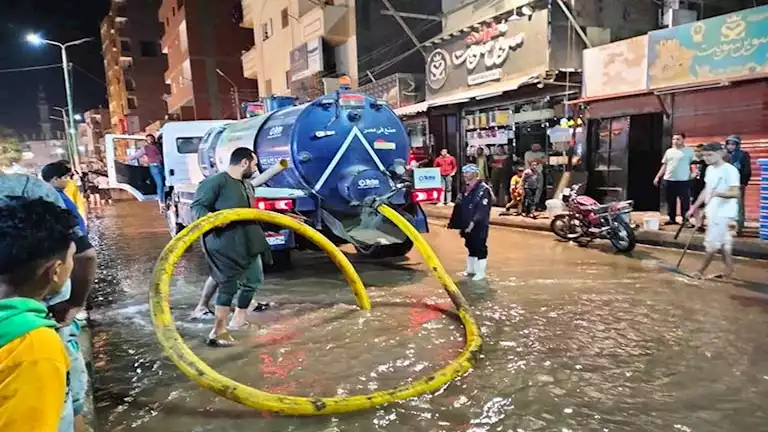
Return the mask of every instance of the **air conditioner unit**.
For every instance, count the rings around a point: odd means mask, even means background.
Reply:
[[[697,11],[684,9],[665,9],[660,25],[666,27],[671,27],[698,21],[698,15]]]

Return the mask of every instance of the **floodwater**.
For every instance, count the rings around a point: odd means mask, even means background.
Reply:
[[[147,303],[149,279],[155,260],[168,239],[155,203],[123,203],[106,210],[104,218],[92,221],[93,236],[100,252],[100,270],[93,297],[94,372],[98,430],[195,431],[393,431],[768,431],[768,295],[768,267],[765,262],[738,260],[736,283],[695,282],[665,270],[659,262],[676,262],[680,252],[640,247],[632,257],[613,254],[607,244],[584,248],[556,241],[553,235],[493,228],[490,243],[491,262],[489,283],[459,283],[485,336],[484,352],[474,370],[435,394],[351,414],[306,418],[282,417],[256,411],[225,400],[191,382],[164,356],[152,330]],[[202,345],[209,326],[188,320],[207,274],[198,247],[193,247],[177,268],[171,302],[177,325],[193,351],[221,373],[240,382],[278,393],[309,396],[355,395],[385,389],[430,373],[451,361],[463,347],[463,328],[444,309],[450,309],[450,302],[414,252],[403,261],[371,262],[352,258],[373,299],[373,310],[367,314],[355,309],[353,296],[333,264],[320,253],[300,253],[293,270],[268,274],[258,299],[277,303],[272,310],[252,315],[262,329],[235,335],[245,341],[241,347],[215,350]],[[463,269],[463,248],[456,234],[434,225],[427,238],[452,274]],[[701,257],[690,253],[683,267],[690,270]]]

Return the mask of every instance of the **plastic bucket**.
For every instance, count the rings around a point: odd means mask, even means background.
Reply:
[[[645,217],[643,220],[643,228],[646,230],[659,230],[660,224],[660,218],[657,216],[651,216],[649,217]]]
[[[564,202],[561,200],[555,199],[551,199],[546,201],[547,212],[550,218],[554,217],[554,216],[563,212],[564,206]]]

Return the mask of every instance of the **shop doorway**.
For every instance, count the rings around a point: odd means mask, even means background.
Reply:
[[[460,148],[460,131],[459,118],[458,114],[451,113],[440,115],[430,116],[429,121],[429,128],[432,144],[430,158],[430,163],[438,156],[442,149],[447,149],[449,153],[456,158],[459,168],[458,172],[460,172],[460,168],[467,161]],[[460,191],[461,181],[461,176],[457,174],[453,179],[453,189],[455,197],[457,191]],[[431,163],[422,166],[432,166]]]
[[[639,211],[660,211],[660,190],[653,185],[653,181],[661,166],[662,150],[663,118],[662,113],[652,113],[650,114],[638,115],[630,117],[630,127],[628,153],[628,169],[627,198],[635,201],[634,210]]]
[[[659,190],[653,184],[653,180],[660,167],[662,148],[663,119],[660,113],[647,114],[595,120],[589,121],[588,160],[588,168],[589,172],[586,193],[602,203],[625,200],[635,200],[635,211],[658,211],[660,203]]]

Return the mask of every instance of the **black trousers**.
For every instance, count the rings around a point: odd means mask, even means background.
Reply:
[[[464,233],[465,247],[467,248],[469,257],[473,257],[482,260],[487,259],[488,254],[487,241],[489,227],[487,226],[475,226],[470,233]]]
[[[689,181],[666,181],[666,201],[668,214],[670,221],[675,221],[677,214],[677,200],[679,199],[683,219],[685,219],[687,213],[690,207],[691,193]]]

